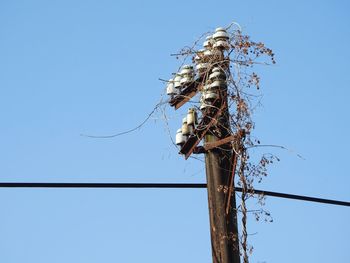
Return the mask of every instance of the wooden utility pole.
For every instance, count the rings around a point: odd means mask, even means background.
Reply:
[[[212,149],[206,152],[205,157],[207,184],[210,227],[213,263],[240,263],[240,258],[237,221],[237,216],[235,196],[234,185],[233,181],[234,177],[235,164],[234,159],[235,157],[230,144],[225,144],[217,148]],[[227,107],[227,90],[223,89],[221,93],[222,98],[221,102],[224,106],[222,113],[218,118],[217,125],[213,128],[217,131],[209,133],[205,136],[205,144],[214,143],[222,138],[226,138],[230,135],[229,114]]]
[[[230,60],[226,52],[230,49],[229,36],[224,28],[217,28],[212,36],[208,36],[203,44],[204,49],[197,52],[193,59],[196,64],[196,74],[192,65],[184,65],[181,70],[176,74],[174,79],[170,79],[167,85],[167,93],[170,97],[169,104],[177,110],[198,93],[201,93],[199,109],[201,113],[200,122],[194,121],[196,108],[190,109],[187,115],[183,120],[181,129],[176,132],[176,144],[180,146],[179,153],[184,155],[186,160],[192,154],[205,153],[206,172],[210,220],[210,227],[213,263],[240,263],[240,257],[237,222],[237,213],[235,199],[234,180],[235,168],[237,159],[233,151],[232,142],[239,138],[231,132],[229,119],[228,98],[228,84]],[[200,142],[204,139],[204,143],[201,147]]]

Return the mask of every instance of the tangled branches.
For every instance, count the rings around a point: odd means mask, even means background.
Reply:
[[[170,97],[170,105],[177,107],[183,101],[190,102],[193,106],[189,112],[199,111],[198,121],[189,122],[189,118],[183,120],[183,127],[177,132],[176,142],[181,148],[180,152],[187,156],[192,153],[192,149],[201,141],[205,133],[211,134],[225,143],[218,145],[222,150],[232,152],[232,172],[231,185],[226,189],[229,193],[226,211],[230,209],[233,190],[233,182],[242,187],[242,193],[240,197],[240,203],[237,207],[237,211],[241,212],[240,251],[244,263],[248,263],[250,254],[254,248],[248,245],[247,218],[248,213],[252,212],[257,220],[264,218],[268,221],[272,220],[269,213],[263,209],[247,210],[247,200],[254,197],[254,185],[261,182],[263,178],[267,176],[267,166],[280,159],[271,154],[265,154],[259,158],[250,158],[250,149],[260,146],[260,141],[252,136],[255,125],[252,119],[254,109],[259,105],[261,96],[258,92],[260,88],[260,76],[253,70],[256,65],[268,65],[275,64],[274,52],[261,42],[253,42],[249,36],[243,34],[237,24],[233,23],[227,28],[219,28],[213,33],[206,33],[192,45],[184,48],[174,55],[182,61],[182,69],[168,82],[167,93]],[[259,196],[259,204],[263,205],[264,197]],[[199,49],[198,44],[203,41],[204,49]],[[195,67],[190,65],[183,66],[185,64],[195,64]],[[202,148],[207,149],[205,143]],[[227,143],[226,138],[231,138]]]

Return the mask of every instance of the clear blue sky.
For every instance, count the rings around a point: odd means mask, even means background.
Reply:
[[[350,28],[349,3],[345,1],[220,1],[132,1],[3,1],[0,7],[0,182],[204,182],[204,165],[196,160],[184,161],[171,144],[161,119],[149,122],[140,131],[110,140],[99,140],[80,137],[80,133],[107,134],[131,128],[141,121],[159,99],[165,88],[158,78],[168,78],[180,65],[169,54],[192,42],[204,32],[237,21],[253,39],[264,42],[276,52],[276,66],[258,68],[262,76],[263,106],[256,113],[257,134],[263,143],[284,145],[294,151],[269,150],[280,156],[281,162],[271,167],[269,176],[260,187],[269,190],[350,201],[349,156],[350,113],[348,101],[350,94],[349,54]],[[0,260],[5,263],[148,262],[211,262],[207,198],[205,190],[166,190],[0,189]],[[249,241],[256,247],[251,262],[285,263],[304,262],[349,262],[350,208],[269,198],[266,205],[275,220],[271,224],[251,222],[249,231],[254,234]],[[181,119],[171,119],[174,133]],[[299,159],[295,153],[301,154],[306,160]]]

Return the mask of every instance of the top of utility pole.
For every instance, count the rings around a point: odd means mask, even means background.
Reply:
[[[274,54],[260,42],[252,42],[248,36],[242,34],[241,29],[236,23],[232,23],[228,28],[218,27],[214,32],[206,34],[202,49],[196,49],[195,45],[191,48],[185,49],[179,54],[185,57],[182,67],[167,84],[167,93],[170,97],[169,104],[177,110],[187,103],[191,104],[186,115],[182,120],[182,125],[176,134],[176,143],[179,147],[179,152],[187,159],[193,154],[205,154],[212,248],[213,262],[222,263],[239,263],[241,254],[244,263],[248,263],[248,252],[246,224],[246,216],[247,210],[245,204],[248,194],[254,190],[253,185],[254,177],[264,176],[266,172],[266,164],[272,162],[271,158],[263,157],[258,165],[249,162],[248,147],[254,147],[255,143],[250,136],[251,131],[254,127],[251,117],[252,107],[255,95],[245,90],[254,88],[259,89],[260,78],[252,69],[261,57],[267,55],[274,64]],[[236,199],[234,185],[236,176],[242,187],[241,204],[238,210],[242,212],[242,236],[238,232]]]

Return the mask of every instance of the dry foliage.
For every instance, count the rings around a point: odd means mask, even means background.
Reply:
[[[242,188],[242,192],[239,197],[240,203],[237,207],[237,211],[240,212],[241,223],[240,238],[240,249],[243,262],[249,263],[249,256],[253,250],[252,246],[248,245],[247,218],[248,213],[252,213],[257,221],[262,219],[272,223],[271,214],[262,208],[264,204],[264,196],[260,196],[254,195],[254,188],[256,183],[260,183],[267,175],[267,166],[275,161],[280,161],[277,157],[271,154],[263,154],[260,158],[256,156],[250,157],[250,150],[260,145],[260,141],[252,135],[255,125],[252,117],[254,110],[260,103],[261,96],[260,91],[260,77],[254,69],[256,65],[268,65],[275,64],[275,60],[273,51],[261,42],[252,41],[250,37],[243,34],[240,28],[235,22],[225,29],[229,35],[229,48],[218,53],[214,53],[210,56],[205,56],[198,43],[203,43],[206,36],[214,34],[209,32],[200,37],[192,46],[183,48],[177,54],[173,54],[177,59],[181,60],[181,65],[202,62],[209,63],[208,71],[201,80],[203,85],[209,81],[208,77],[211,69],[214,67],[219,67],[225,72],[227,84],[227,102],[229,113],[229,127],[227,130],[227,135],[235,135],[230,150],[234,152],[232,160],[235,171],[232,173],[235,177],[233,181]],[[251,198],[257,198],[260,208],[256,209],[247,209],[247,200]],[[197,95],[189,101],[200,113],[200,99]],[[214,47],[207,47],[208,50]]]

